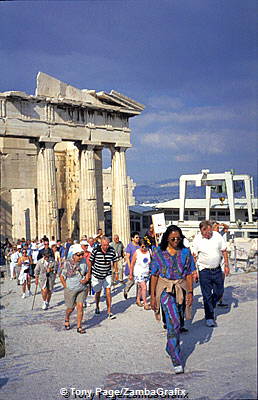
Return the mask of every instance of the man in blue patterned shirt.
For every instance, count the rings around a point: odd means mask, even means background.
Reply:
[[[66,307],[65,329],[68,330],[70,329],[70,325],[69,320],[71,314],[76,306],[77,310],[77,332],[81,334],[87,332],[81,326],[83,315],[83,304],[85,300],[86,296],[86,286],[89,281],[90,276],[87,272],[87,266],[86,262],[81,264],[81,260],[84,255],[84,252],[80,244],[74,244],[72,251],[72,257],[64,261],[61,267],[61,271],[60,280],[64,288],[64,296]]]

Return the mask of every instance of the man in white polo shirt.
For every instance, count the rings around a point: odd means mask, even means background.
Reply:
[[[218,232],[214,232],[212,228],[212,223],[209,221],[202,221],[199,226],[201,232],[195,236],[193,243],[193,253],[198,270],[201,289],[203,297],[205,313],[206,325],[210,327],[216,326],[214,319],[214,310],[219,299],[222,297],[224,288],[222,271],[220,265],[223,256],[224,259],[224,272],[226,277],[229,273],[228,257],[226,247],[226,242]]]

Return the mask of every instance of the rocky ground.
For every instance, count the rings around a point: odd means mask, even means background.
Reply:
[[[2,279],[0,286],[1,290],[1,326],[6,336],[6,356],[0,360],[0,400],[51,400],[66,398],[92,398],[96,399],[117,398],[187,398],[199,400],[257,399],[256,363],[257,347],[257,319],[257,278],[256,273],[233,274],[227,279],[224,300],[230,305],[228,309],[217,310],[217,328],[209,328],[204,325],[202,299],[199,286],[195,288],[193,320],[185,325],[190,329],[188,333],[181,336],[185,365],[185,374],[175,375],[170,360],[165,351],[166,335],[161,324],[156,322],[152,311],[145,311],[135,305],[133,288],[126,302],[123,297],[123,285],[119,285],[113,293],[113,312],[118,317],[112,321],[107,319],[105,299],[102,298],[100,317],[94,314],[94,303],[86,309],[84,321],[87,332],[84,336],[77,333],[75,315],[72,319],[72,330],[64,331],[64,310],[63,291],[58,280],[50,307],[46,312],[41,309],[42,303],[40,293],[36,297],[35,306],[32,312],[32,296],[21,300],[21,290],[14,280]],[[145,390],[142,396],[133,390]],[[119,397],[119,390],[124,391]],[[31,290],[35,290],[34,283]],[[128,388],[127,397],[125,388]]]

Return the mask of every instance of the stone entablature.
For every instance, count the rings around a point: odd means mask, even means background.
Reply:
[[[142,105],[114,91],[109,94],[102,92],[97,93],[91,90],[87,91],[77,89],[43,73],[39,73],[37,79],[37,87],[35,96],[26,94],[24,92],[12,91],[0,93],[0,136],[26,136],[32,138],[48,137],[59,138],[66,140],[80,141],[84,140],[99,145],[113,144],[116,146],[122,146],[131,147],[130,140],[129,117],[140,114],[143,109]]]
[[[109,93],[77,89],[41,72],[37,75],[37,86],[35,95],[14,91],[0,93],[0,140],[1,204],[5,204],[0,213],[0,219],[7,228],[1,228],[0,236],[11,236],[12,218],[11,190],[15,189],[30,190],[34,188],[34,192],[24,193],[23,199],[30,199],[30,204],[35,203],[35,214],[26,209],[26,204],[20,207],[27,210],[26,219],[28,226],[28,215],[36,215],[35,227],[37,235],[60,236],[63,229],[75,235],[84,234],[95,234],[98,227],[104,227],[103,185],[102,166],[102,148],[110,148],[112,163],[112,226],[125,244],[130,241],[128,198],[128,183],[126,171],[126,150],[131,147],[130,139],[129,118],[140,114],[144,107],[133,100],[113,90]],[[63,143],[76,145],[77,151],[71,150],[76,159],[74,166],[69,162],[70,156],[68,151],[66,160],[56,148]],[[61,174],[56,168],[57,164],[67,170],[65,186],[59,182]],[[14,166],[16,174],[11,174]],[[21,219],[25,219],[22,211]]]

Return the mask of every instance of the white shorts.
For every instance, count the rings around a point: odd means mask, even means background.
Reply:
[[[91,281],[92,289],[96,292],[100,292],[102,288],[111,288],[112,280],[112,276],[110,275],[103,279],[99,279],[95,277],[92,274]]]

